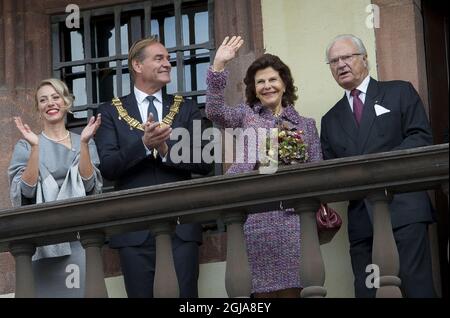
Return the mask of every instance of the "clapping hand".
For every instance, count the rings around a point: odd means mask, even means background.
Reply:
[[[143,143],[150,149],[154,148],[159,149],[164,146],[165,140],[169,139],[172,129],[169,125],[161,124],[158,122],[154,122],[153,116],[151,113],[144,125],[144,135],[142,138]]]
[[[237,52],[245,41],[239,36],[234,36],[230,39],[228,35],[224,40],[220,47],[217,49],[215,57],[213,64],[213,69],[218,72],[223,70],[228,62],[235,58]]]
[[[90,119],[88,123],[81,133],[81,142],[88,143],[90,139],[94,136],[101,123],[101,114],[97,114],[97,118],[93,115]]]
[[[37,135],[32,131],[28,125],[23,123],[21,119],[21,117],[14,117],[14,121],[16,126],[21,133],[25,140],[30,143],[31,146],[37,146],[39,143],[39,139]]]

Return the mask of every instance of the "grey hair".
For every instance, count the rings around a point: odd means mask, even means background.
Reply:
[[[329,44],[326,49],[326,54],[325,61],[328,62],[329,54],[329,52],[332,46],[339,40],[345,39],[349,39],[357,46],[359,53],[364,54],[362,55],[367,55],[367,51],[361,39],[351,34],[342,34],[337,36],[336,36]]]

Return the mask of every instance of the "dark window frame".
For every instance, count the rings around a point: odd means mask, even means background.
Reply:
[[[155,0],[150,2],[149,1],[82,10],[80,14],[82,18],[80,22],[83,26],[84,59],[65,61],[61,61],[63,53],[62,33],[61,26],[65,21],[67,14],[51,16],[52,38],[52,65],[53,77],[66,79],[61,73],[70,67],[83,66],[85,70],[80,73],[85,75],[87,104],[72,107],[74,113],[87,111],[87,119],[91,116],[102,101],[94,100],[95,88],[93,75],[94,67],[104,63],[115,62],[116,66],[111,66],[107,68],[115,71],[116,77],[115,89],[118,95],[122,97],[123,87],[122,75],[128,72],[128,65],[122,65],[122,61],[127,60],[127,53],[119,52],[122,42],[120,29],[123,15],[130,11],[143,10],[144,15],[143,20],[145,27],[141,24],[142,17],[130,18],[131,30],[128,30],[129,44],[143,37],[147,37],[154,33],[151,27],[152,11],[157,12],[159,8],[172,5],[175,19],[175,46],[166,48],[170,54],[175,57],[171,59],[172,66],[176,66],[177,94],[194,98],[206,95],[206,90],[197,90],[196,83],[196,74],[195,67],[191,68],[191,81],[190,85],[194,90],[186,91],[185,78],[185,68],[190,66],[212,61],[215,51],[214,20],[214,0],[206,0],[205,4],[208,10],[208,41],[202,43],[185,45],[183,37],[182,10],[186,11],[185,6],[190,4],[195,6],[200,0]],[[103,57],[92,57],[91,20],[104,15],[114,15],[114,29],[119,31],[114,32],[115,54]],[[86,124],[86,119],[77,120],[70,114],[67,125],[70,129]],[[196,50],[207,50],[206,53],[196,54]],[[194,38],[191,30],[192,25],[189,26],[190,39]],[[160,23],[160,34],[164,34]],[[133,84],[130,79],[130,90]],[[186,57],[185,52],[190,52]],[[201,110],[204,105],[200,104]]]

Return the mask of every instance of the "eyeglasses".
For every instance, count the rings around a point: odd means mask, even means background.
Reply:
[[[351,62],[355,56],[364,55],[361,53],[355,53],[353,54],[340,56],[332,59],[326,63],[334,67],[335,66],[339,63],[339,60],[347,64]]]

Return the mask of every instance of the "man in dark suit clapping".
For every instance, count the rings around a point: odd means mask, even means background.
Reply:
[[[403,81],[391,81],[387,82],[377,81],[370,77],[366,50],[361,40],[353,35],[340,35],[331,42],[326,51],[326,56],[332,74],[337,83],[345,90],[345,95],[323,117],[321,123],[321,140],[324,159],[329,159],[389,151],[431,145],[433,141],[430,126],[421,100],[411,83]],[[415,192],[395,195],[389,206],[394,235],[399,254],[402,288],[406,297],[435,297],[432,275],[430,251],[427,228],[429,223],[433,222],[431,205],[427,192]],[[373,237],[371,208],[367,200],[354,200],[349,203],[348,209],[350,252],[353,271],[355,278],[355,297],[374,297],[377,290],[366,287],[366,266],[372,263],[372,243]]]
[[[95,137],[100,159],[100,169],[103,176],[115,183],[115,189],[120,190],[160,184],[190,179],[192,173],[207,174],[213,166],[202,163],[193,163],[192,158],[193,153],[201,153],[201,149],[194,149],[194,144],[201,148],[200,142],[194,143],[192,138],[202,138],[193,134],[193,123],[202,119],[196,103],[180,96],[163,95],[163,87],[171,81],[170,75],[171,67],[169,54],[166,48],[155,38],[146,38],[133,44],[128,55],[128,66],[134,81],[134,85],[131,95],[100,105],[98,110],[102,115],[102,124]],[[155,270],[155,240],[149,231],[138,231],[115,236],[110,239],[110,247],[118,249],[128,297],[153,297],[153,286]],[[198,253],[198,246],[201,242],[202,233],[200,224],[184,224],[177,226],[175,233],[172,237],[172,245],[175,267],[180,289],[180,297],[198,297],[197,281],[199,272]],[[168,139],[173,128],[185,128],[189,133],[189,140],[180,140],[189,143],[191,162],[180,163],[171,156],[171,148],[177,141]]]

